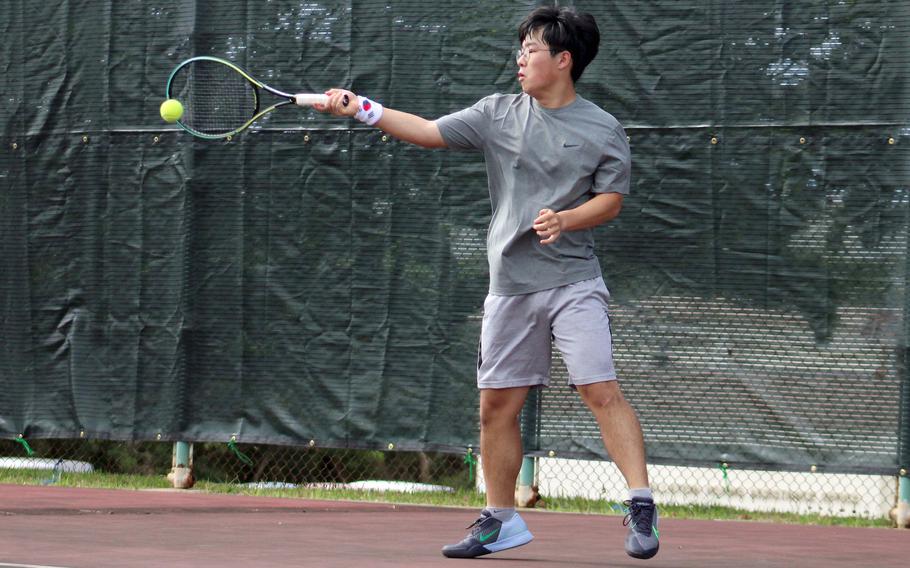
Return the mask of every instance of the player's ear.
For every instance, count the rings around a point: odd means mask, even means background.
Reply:
[[[563,69],[568,68],[570,71],[572,67],[572,56],[570,51],[566,50],[559,53],[558,67],[559,69]]]

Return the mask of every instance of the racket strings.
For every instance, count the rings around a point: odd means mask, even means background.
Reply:
[[[257,111],[257,95],[255,87],[242,75],[227,65],[212,61],[201,60],[187,64],[172,79],[170,96],[181,101],[184,106],[184,114],[180,121],[188,128],[207,135],[220,135],[232,132],[242,126],[254,116]]]

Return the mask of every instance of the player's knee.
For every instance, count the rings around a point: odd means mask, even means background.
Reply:
[[[578,386],[578,391],[586,405],[592,410],[612,408],[624,402],[623,396],[615,380],[610,382],[598,383],[587,385]]]
[[[480,411],[480,422],[481,428],[485,428],[505,425],[518,420],[519,413],[515,412],[511,405],[501,404],[494,401],[485,401],[481,404]]]
[[[509,389],[482,389],[480,399],[480,422],[482,427],[510,426],[517,422],[529,388],[511,388]]]

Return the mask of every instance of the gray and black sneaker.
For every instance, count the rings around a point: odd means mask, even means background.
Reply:
[[[657,508],[652,499],[633,498],[632,500],[624,501],[624,505],[628,508],[628,512],[622,524],[629,527],[625,543],[625,549],[628,555],[641,559],[649,559],[657,554],[659,548],[658,515]]]
[[[495,519],[485,509],[476,521],[467,527],[471,531],[469,535],[459,543],[442,547],[442,554],[447,557],[454,558],[472,558],[521,546],[531,541],[533,537],[522,518],[516,513],[507,521],[503,522]]]

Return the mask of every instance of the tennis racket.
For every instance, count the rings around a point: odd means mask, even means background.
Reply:
[[[167,81],[166,95],[168,99],[177,99],[183,106],[184,112],[177,124],[192,135],[209,140],[229,138],[243,131],[264,116],[281,107],[289,105],[308,106],[327,103],[329,98],[325,94],[305,93],[292,94],[280,91],[257,80],[234,63],[212,56],[197,56],[182,62],[171,73]],[[280,100],[269,106],[263,108],[262,94],[264,90]],[[349,101],[346,94],[342,102],[346,107]]]

